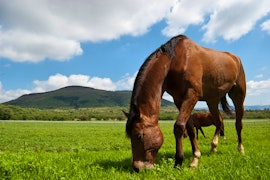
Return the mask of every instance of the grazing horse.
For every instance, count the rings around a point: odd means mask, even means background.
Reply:
[[[214,120],[212,115],[211,114],[211,113],[202,114],[200,113],[194,113],[194,114],[190,116],[189,120],[191,120],[192,121],[195,128],[196,128],[196,132],[197,138],[198,140],[198,131],[199,129],[205,138],[205,135],[202,129],[202,127],[205,127],[213,125],[218,126],[215,123],[217,122]],[[224,136],[224,124],[222,123],[221,127],[220,136]],[[222,119],[222,116],[221,117]]]
[[[126,114],[128,118],[126,125],[126,135],[131,138],[132,158],[132,166],[135,171],[145,168],[152,168],[156,159],[158,151],[163,143],[163,136],[158,124],[159,113],[162,96],[165,91],[172,96],[175,104],[179,111],[177,119],[174,125],[174,134],[176,143],[175,166],[181,166],[184,158],[182,142],[183,136],[186,128],[191,142],[193,157],[190,167],[196,167],[198,164],[198,160],[201,155],[192,123],[188,120],[193,109],[198,101],[206,101],[216,125],[216,130],[212,142],[212,151],[216,151],[216,149],[221,128],[222,120],[218,107],[220,101],[225,111],[230,111],[226,98],[227,93],[234,103],[236,114],[236,127],[238,138],[238,147],[239,151],[244,152],[241,133],[242,129],[243,105],[246,92],[246,84],[244,70],[241,62],[239,58],[231,53],[218,51],[206,48],[200,46],[184,35],[179,35],[172,38],[166,43],[162,45],[147,58],[140,68],[135,80],[130,105],[129,113]]]

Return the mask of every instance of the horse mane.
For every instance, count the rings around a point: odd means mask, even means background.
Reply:
[[[167,54],[171,60],[172,59],[176,56],[175,55],[174,51],[175,47],[179,41],[179,40],[189,38],[184,35],[173,36],[172,38],[149,55],[140,68],[135,80],[132,94],[131,98],[130,107],[130,111],[128,119],[126,126],[126,134],[130,137],[133,122],[138,118],[133,118],[137,116],[138,116],[139,112],[137,105],[137,101],[136,98],[138,95],[140,91],[142,86],[141,85],[143,82],[143,78],[144,78],[146,73],[145,73],[149,66],[152,59],[158,59],[156,58],[151,58],[154,56],[159,57],[161,53],[162,54]]]
[[[162,53],[168,53],[168,54],[171,60],[175,55],[174,52],[175,47],[181,38],[182,39],[187,39],[188,37],[184,35],[177,35],[179,36],[175,36],[173,37],[159,48],[160,49]]]

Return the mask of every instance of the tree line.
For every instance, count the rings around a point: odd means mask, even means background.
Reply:
[[[48,109],[26,108],[22,108],[17,106],[5,105],[0,105],[0,120],[33,120],[56,121],[85,121],[102,120],[106,121],[107,120],[112,120],[125,121],[126,119],[121,110],[128,111],[128,107],[108,107],[88,108],[84,108],[74,109],[70,108],[62,109],[61,108],[57,109]],[[244,114],[244,119],[270,119],[270,112],[269,108],[264,110],[246,110]],[[162,120],[176,120],[178,113],[177,109],[173,106],[164,106],[166,107],[161,107],[159,119]],[[227,115],[221,111],[222,115],[223,115],[224,119],[234,119],[234,117]],[[207,110],[193,110],[199,113],[207,113]]]

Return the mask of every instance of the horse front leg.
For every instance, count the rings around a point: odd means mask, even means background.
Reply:
[[[198,161],[201,155],[201,153],[199,149],[193,125],[191,125],[188,121],[186,125],[182,124],[177,124],[177,121],[174,126],[174,133],[176,141],[176,147],[175,162],[175,166],[173,167],[181,166],[184,158],[184,154],[183,149],[182,142],[185,129],[185,125],[186,126],[188,134],[191,144],[192,148],[193,156],[192,162],[190,163],[190,167],[197,167],[198,165]]]
[[[174,134],[176,142],[176,150],[175,159],[175,163],[174,167],[181,166],[182,166],[182,164],[184,157],[182,142],[183,137],[185,129],[185,125],[184,123],[180,124],[176,122],[174,125]]]
[[[183,137],[187,123],[187,122],[194,107],[198,100],[193,92],[194,91],[189,91],[186,96],[187,98],[182,102],[184,103],[178,103],[175,101],[177,106],[179,110],[179,114],[177,120],[174,125],[174,132],[176,143],[175,166],[175,167],[180,166],[181,166],[184,158],[183,146],[182,143]],[[193,130],[191,130],[191,126],[189,124],[187,128],[189,135],[193,136],[191,137],[190,138],[193,152],[193,160],[190,166],[195,168],[198,164],[198,157],[199,159],[201,153],[200,152],[198,148],[197,142],[193,126],[192,125]]]

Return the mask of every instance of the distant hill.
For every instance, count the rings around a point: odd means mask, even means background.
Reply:
[[[77,86],[70,86],[53,91],[42,93],[36,93],[24,95],[14,100],[9,101],[3,104],[14,105],[22,107],[27,107],[44,109],[51,108],[76,108],[97,107],[101,107],[124,106],[129,106],[132,91],[108,91],[95,89],[93,88]],[[162,106],[165,106],[173,104],[171,102],[166,100],[162,100]]]
[[[251,106],[245,106],[245,110],[269,110],[270,109],[270,105],[255,105]]]

